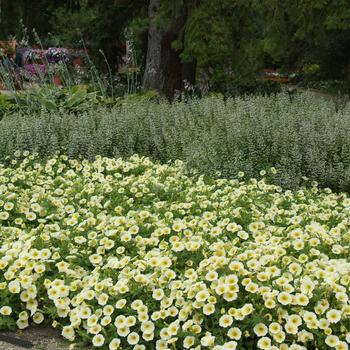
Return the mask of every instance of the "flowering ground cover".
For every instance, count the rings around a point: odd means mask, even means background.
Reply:
[[[349,231],[350,197],[314,187],[291,192],[266,183],[263,178],[246,180],[213,179],[188,173],[182,162],[160,165],[135,155],[127,160],[97,157],[95,161],[72,160],[60,155],[41,163],[32,155],[24,154],[8,165],[0,165],[0,329],[25,328],[32,322],[39,324],[49,322],[61,330],[64,337],[73,342],[85,342],[102,349],[164,350],[169,349],[213,349],[217,350],[246,349],[347,349],[350,341],[350,307],[348,298],[350,278],[349,249],[350,236]]]

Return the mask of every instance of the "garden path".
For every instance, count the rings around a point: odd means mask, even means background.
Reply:
[[[22,339],[30,342],[34,345],[30,350],[71,350],[70,344],[61,337],[59,331],[55,330],[50,327],[36,326],[38,327],[31,327],[23,331],[11,332],[0,332],[1,335],[6,335]],[[0,350],[24,350],[25,348],[0,341]],[[81,347],[75,346],[73,350],[81,350]],[[85,347],[84,350],[90,350]]]

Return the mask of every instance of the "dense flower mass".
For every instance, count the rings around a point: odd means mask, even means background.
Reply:
[[[16,326],[24,330],[31,322],[39,324],[48,320],[62,330],[62,335],[70,341],[84,339],[100,349],[166,350],[171,349],[207,349],[222,350],[245,349],[347,349],[350,342],[350,313],[349,292],[350,274],[349,251],[349,231],[350,197],[314,188],[291,192],[255,179],[247,181],[219,179],[215,180],[187,173],[181,161],[164,165],[154,164],[149,159],[134,156],[127,160],[97,157],[95,161],[71,160],[64,156],[57,156],[41,164],[33,155],[26,155],[13,161],[11,166],[0,165],[0,329]]]

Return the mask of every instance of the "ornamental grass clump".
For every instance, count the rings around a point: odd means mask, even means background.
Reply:
[[[321,190],[316,187],[285,192],[278,186],[269,184],[263,179],[213,179],[187,172],[182,161],[161,165],[136,155],[124,160],[98,157],[93,161],[68,159],[64,154],[40,163],[34,155],[16,153],[11,165],[0,165],[0,329],[25,328],[30,324],[53,323],[70,342],[84,342],[105,350],[230,349],[347,349],[350,338],[349,318],[350,314],[349,294],[350,272],[349,249],[349,229],[350,199],[347,194],[336,194],[328,189]]]

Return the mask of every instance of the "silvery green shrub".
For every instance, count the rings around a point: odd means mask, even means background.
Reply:
[[[78,115],[60,111],[52,115],[43,109],[40,113],[26,115],[19,113],[7,117],[0,122],[0,157],[3,158],[17,150],[38,151],[43,157],[64,149],[71,156],[81,155],[90,159],[99,154],[116,157],[127,156],[137,153],[149,156],[163,162],[176,159],[184,160],[189,166],[207,174],[228,177],[235,177],[239,171],[243,171],[249,176],[257,176],[260,170],[275,166],[279,171],[273,180],[286,188],[297,188],[302,182],[303,175],[318,181],[320,185],[339,190],[350,190],[350,105],[346,105],[340,110],[333,101],[304,94],[298,94],[291,99],[287,94],[279,94],[269,97],[259,96],[234,98],[225,100],[215,97],[193,100],[186,103],[157,103],[146,101],[126,101],[120,106],[110,109],[104,108],[92,109]]]

